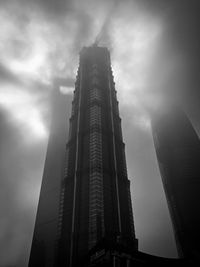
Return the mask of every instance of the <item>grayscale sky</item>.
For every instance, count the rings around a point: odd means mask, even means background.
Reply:
[[[28,261],[36,211],[47,145],[50,113],[50,94],[54,88],[53,82],[56,77],[66,78],[64,95],[71,100],[71,94],[78,64],[78,53],[82,47],[90,45],[97,39],[100,45],[108,47],[111,53],[111,58],[121,114],[129,177],[131,181],[131,188],[135,225],[140,250],[151,254],[169,257],[177,257],[171,223],[157,164],[150,126],[150,114],[165,102],[169,98],[174,99],[180,103],[189,115],[197,130],[200,134],[200,95],[199,91],[200,43],[199,31],[200,19],[200,6],[198,0],[125,0],[121,1],[106,0],[0,0],[0,168],[0,266],[8,266],[25,267]]]

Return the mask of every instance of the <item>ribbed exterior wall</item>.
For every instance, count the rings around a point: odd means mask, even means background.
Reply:
[[[98,240],[104,236],[104,210],[103,187],[103,177],[102,146],[102,142],[101,111],[101,107],[94,102],[96,100],[100,101],[100,90],[96,87],[94,91],[91,87],[90,93],[89,91],[91,104],[89,114],[90,112],[90,121],[89,152],[90,171],[89,176],[89,248],[91,248],[95,245]]]
[[[72,105],[72,112],[69,139],[67,146],[67,156],[65,177],[63,183],[64,192],[61,198],[61,210],[63,214],[60,232],[60,252],[59,261],[67,266],[75,266],[82,257],[99,241],[103,238],[114,239],[120,238],[137,248],[137,243],[135,236],[133,217],[130,193],[130,183],[127,177],[127,173],[125,155],[125,148],[122,137],[121,124],[115,87],[110,62],[109,51],[105,48],[91,47],[82,49],[80,56],[80,63],[75,86],[74,97]]]

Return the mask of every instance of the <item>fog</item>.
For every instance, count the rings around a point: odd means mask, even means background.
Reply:
[[[172,99],[178,102],[189,115],[198,132],[200,132],[199,91],[199,60],[200,50],[199,27],[200,23],[199,14],[200,9],[198,0],[177,0],[171,1],[159,0],[127,0],[119,1],[75,0],[71,1],[67,0],[0,0],[0,22],[1,26],[0,35],[0,115],[0,167],[1,181],[0,192],[0,210],[1,214],[0,225],[0,266],[17,266],[22,267],[27,265],[30,249],[36,211],[49,133],[50,115],[50,96],[57,80],[64,86],[63,93],[71,98],[71,94],[78,66],[79,52],[83,46],[89,46],[96,41],[101,46],[107,46],[111,53],[111,60],[122,120],[123,134],[126,150],[128,173],[131,183],[131,189],[136,235],[139,240],[139,249],[144,252],[167,257],[177,257],[172,227],[159,172],[155,154],[150,125],[150,115],[152,110],[157,111],[167,99]]]

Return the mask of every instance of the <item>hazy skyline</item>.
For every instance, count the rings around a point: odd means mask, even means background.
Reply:
[[[65,79],[65,94],[70,104],[78,63],[78,54],[81,48],[92,44],[98,37],[100,45],[108,47],[111,53],[111,60],[118,98],[128,165],[128,174],[131,181],[131,188],[136,235],[139,240],[139,249],[145,252],[168,257],[177,257],[170,219],[159,173],[151,134],[149,112],[168,98],[176,99],[190,115],[199,134],[200,130],[199,93],[199,62],[200,51],[199,28],[200,22],[199,15],[200,9],[198,0],[176,0],[172,1],[154,0],[99,1],[95,0],[25,0],[1,0],[0,5],[0,20],[1,24],[0,37],[1,41],[0,48],[0,125],[1,129],[0,138],[0,172],[1,178],[0,197],[1,201],[0,208],[1,217],[0,222],[0,266],[26,266],[29,254],[48,138],[48,132],[50,112],[50,94],[54,87],[55,78],[60,77]],[[72,110],[68,105],[67,110]]]

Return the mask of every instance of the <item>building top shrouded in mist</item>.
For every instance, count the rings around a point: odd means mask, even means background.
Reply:
[[[63,175],[65,150],[68,127],[68,123],[66,119],[68,112],[69,114],[68,107],[71,102],[65,95],[61,94],[57,85],[56,84],[53,93],[52,91],[51,100],[51,119],[50,132],[43,175],[41,188],[34,231],[30,258],[29,261],[29,266],[54,266],[48,262],[53,262],[55,257],[54,251],[57,238],[57,230],[59,222],[59,208],[61,179]]]
[[[166,259],[146,254],[138,251],[138,242],[135,236],[130,190],[130,182],[127,175],[125,152],[125,145],[122,138],[121,121],[119,114],[117,96],[111,68],[110,54],[107,48],[94,46],[81,49],[80,60],[72,104],[68,140],[65,135],[67,126],[65,105],[67,100],[57,90],[54,96],[51,129],[37,214],[29,263],[29,267],[92,267],[96,266],[100,267],[147,266],[154,264],[154,266],[169,266],[173,263],[177,266],[185,266],[185,261],[174,259]]]
[[[94,246],[103,240],[113,243],[119,242],[133,251],[137,249],[137,240],[135,236],[130,190],[130,182],[127,177],[127,172],[125,154],[125,145],[122,138],[121,121],[119,114],[117,97],[111,67],[109,50],[103,47],[92,46],[83,48],[80,54],[80,60],[75,87],[70,121],[68,141],[66,145],[65,157],[58,159],[59,153],[52,155],[47,154],[47,158],[38,209],[29,266],[78,266]],[[55,169],[48,161],[51,156],[56,160],[64,161],[64,173],[61,172],[54,174]],[[51,197],[47,191],[51,192],[51,188],[46,189],[50,179],[57,189]],[[55,218],[45,217],[42,213],[46,213],[48,208]],[[49,223],[49,219],[53,225],[49,233],[46,228]],[[49,143],[48,152],[50,149],[53,144]]]
[[[152,127],[155,146],[160,170],[164,187],[168,202],[169,209],[171,214],[178,250],[180,255],[186,257],[194,257],[200,254],[200,171],[200,141],[192,125],[187,117],[182,110],[177,107],[169,106],[167,109],[160,111],[160,114],[155,116],[152,121]]]

